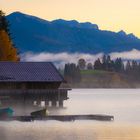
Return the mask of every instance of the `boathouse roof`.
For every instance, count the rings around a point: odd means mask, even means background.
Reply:
[[[64,80],[63,78],[58,71],[54,65],[50,62],[0,62],[0,82],[33,82],[63,82]]]

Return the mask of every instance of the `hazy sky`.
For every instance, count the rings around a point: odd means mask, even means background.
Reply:
[[[129,33],[133,32],[136,35],[140,37],[140,0],[0,0],[0,8],[8,14],[15,11],[20,11],[29,14],[33,15],[38,16],[45,19],[50,20],[61,18],[71,20],[71,19],[75,19],[82,22],[85,21],[89,21],[93,23],[95,23],[99,25],[100,29],[112,30],[113,31],[118,31],[122,29]]]

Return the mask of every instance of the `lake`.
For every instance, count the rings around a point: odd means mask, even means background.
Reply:
[[[65,101],[64,105],[65,107],[64,109],[54,110],[56,109],[50,110],[50,114],[102,114],[113,115],[116,119],[112,122],[87,121],[64,122],[54,121],[48,121],[44,122],[40,121],[28,122],[16,122],[18,121],[10,122],[0,122],[0,139],[5,140],[16,140],[14,139],[21,140],[140,140],[140,89],[74,89],[71,91],[69,91],[69,100]]]

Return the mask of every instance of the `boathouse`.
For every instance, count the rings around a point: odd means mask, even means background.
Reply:
[[[0,62],[0,100],[1,106],[5,107],[7,106],[9,107],[14,105],[17,106],[23,105],[30,106],[40,104],[41,101],[44,101],[46,106],[63,106],[63,101],[68,99],[68,97],[67,93],[68,89],[66,88],[60,88],[62,83],[65,81],[54,65],[50,62]]]

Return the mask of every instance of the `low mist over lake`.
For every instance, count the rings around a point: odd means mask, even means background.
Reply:
[[[99,140],[140,140],[140,110],[139,112],[140,104],[140,89],[73,89],[69,94],[70,99],[64,102],[64,109],[57,110],[50,110],[50,114],[103,114],[114,115],[115,120],[111,122],[87,121],[64,122],[54,121],[45,121],[24,122],[26,123],[20,122],[0,122],[0,137],[4,140],[13,140],[17,139],[24,140],[47,140],[45,139],[54,140]]]

